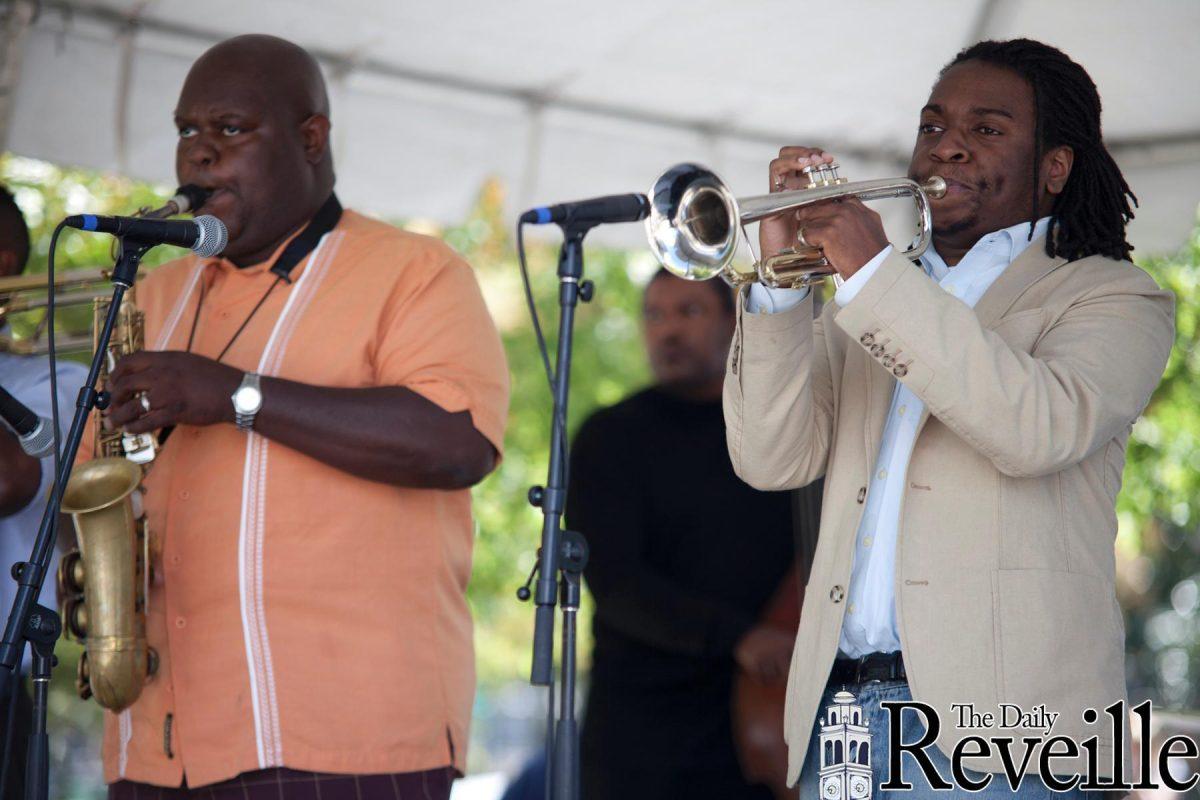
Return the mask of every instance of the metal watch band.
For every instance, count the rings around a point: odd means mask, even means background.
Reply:
[[[235,423],[238,429],[244,431],[249,431],[253,429],[253,424],[257,413],[261,406],[261,394],[260,375],[248,372],[244,376],[242,382],[234,393],[233,398],[235,414]],[[245,413],[239,409],[236,400],[238,393],[244,388],[252,388],[260,393],[260,402],[257,408]]]

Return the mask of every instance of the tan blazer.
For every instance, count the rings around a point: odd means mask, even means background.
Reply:
[[[729,452],[737,474],[755,488],[779,491],[826,476],[819,540],[805,597],[789,678],[785,723],[791,783],[799,778],[820,700],[839,641],[857,529],[896,379],[903,381],[926,405],[907,473],[897,545],[895,587],[897,621],[912,696],[938,710],[943,726],[937,744],[947,755],[965,735],[1034,735],[1026,730],[955,730],[951,704],[971,702],[996,714],[997,704],[1044,705],[1061,714],[1050,735],[1099,736],[1101,775],[1110,776],[1114,744],[1103,708],[1125,697],[1124,626],[1114,590],[1115,499],[1119,491],[1127,437],[1162,374],[1173,339],[1173,297],[1134,265],[1097,256],[1070,263],[1047,256],[1040,238],[1015,260],[972,309],[940,288],[909,260],[893,253],[845,309],[830,301],[815,321],[811,297],[791,310],[772,315],[744,312],[742,302],[727,368],[724,401]],[[994,772],[1002,770],[1000,758],[966,760],[965,767]],[[1086,726],[1080,715],[1086,707],[1100,712],[1100,724]],[[1083,761],[1057,760],[1064,773],[1083,772]],[[1129,774],[1128,730],[1123,756]]]

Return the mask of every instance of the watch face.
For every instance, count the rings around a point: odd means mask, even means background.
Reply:
[[[234,403],[237,411],[243,413],[250,413],[258,410],[261,405],[262,399],[261,391],[252,387],[240,387],[234,395]]]

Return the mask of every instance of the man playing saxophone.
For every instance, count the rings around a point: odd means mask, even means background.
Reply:
[[[872,793],[889,797],[898,780],[916,787],[906,797],[934,797],[983,785],[982,796],[1012,794],[998,752],[960,760],[966,771],[954,774],[950,757],[965,736],[1038,736],[1037,730],[956,727],[955,704],[996,713],[999,702],[1060,712],[1054,732],[1078,742],[1094,735],[1101,755],[1095,781],[1130,763],[1128,730],[1120,747],[1112,730],[1083,712],[1125,700],[1123,626],[1114,591],[1115,502],[1129,432],[1160,378],[1172,341],[1172,297],[1130,262],[1125,232],[1132,195],[1101,139],[1099,94],[1085,70],[1053,47],[1026,40],[981,43],[962,52],[942,71],[921,114],[908,176],[919,181],[939,174],[949,183],[945,197],[933,200],[933,244],[916,265],[889,245],[878,216],[855,198],[818,204],[764,222],[759,233],[764,258],[797,241],[820,247],[845,282],[815,321],[809,292],[752,287],[741,305],[723,396],[730,452],[736,472],[758,489],[786,489],[826,476],[823,520],[791,669],[789,691],[790,780],[799,779],[802,797],[843,796],[838,769],[821,769],[846,754],[822,748],[821,724],[837,690],[851,691],[871,733]],[[927,764],[907,755],[884,788],[897,731],[905,743],[918,742],[933,723],[910,708],[893,729],[884,701],[927,703],[941,721]],[[802,187],[803,168],[832,159],[820,148],[784,147],[769,168],[772,191]],[[1051,780],[1087,773],[1086,758],[1055,758],[1050,772],[1031,759],[1016,795],[1048,798]]]
[[[463,772],[474,683],[471,622],[464,595],[473,531],[467,490],[498,463],[509,384],[501,345],[470,267],[441,242],[404,232],[341,208],[334,192],[328,99],[318,65],[305,50],[275,37],[243,36],[216,45],[198,59],[187,76],[176,109],[178,179],[212,192],[202,210],[224,221],[230,240],[221,259],[186,258],[153,270],[138,287],[138,304],[145,311],[146,350],[123,358],[112,372],[110,422],[132,433],[161,431],[165,444],[143,482],[155,573],[147,605],[147,635],[160,667],[129,710],[107,715],[103,758],[111,798],[135,797],[149,784],[179,798],[200,788],[208,796],[447,797],[454,774]]]

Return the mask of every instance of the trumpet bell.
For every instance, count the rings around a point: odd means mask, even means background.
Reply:
[[[922,255],[932,239],[932,217],[929,200],[943,197],[947,182],[935,175],[920,183],[904,177],[848,183],[838,176],[836,163],[808,169],[809,187],[738,199],[714,173],[699,165],[688,163],[673,166],[656,181],[649,195],[651,211],[645,223],[651,249],[662,266],[676,276],[691,280],[703,280],[720,275],[732,286],[757,281],[773,288],[795,288],[812,285],[835,273],[821,249],[799,241],[796,246],[766,258],[753,272],[739,272],[733,265],[741,226],[815,203],[855,196],[864,201],[908,196],[914,203],[918,219],[918,240],[902,254],[911,259]]]
[[[651,210],[646,221],[647,236],[652,250],[663,267],[673,274],[689,280],[704,280],[720,275],[730,278],[730,267],[737,249],[739,216],[737,199],[714,173],[696,164],[682,163],[667,170],[654,184],[649,194]]]

